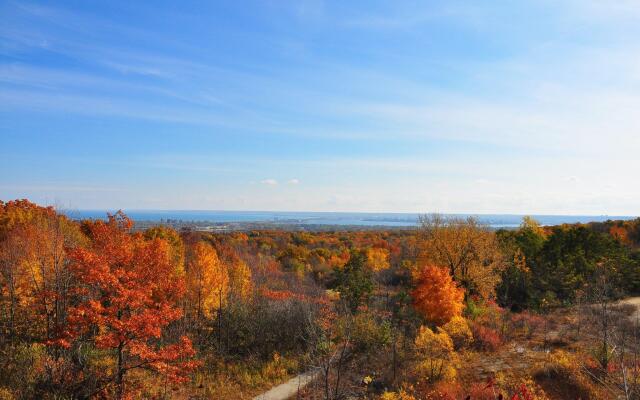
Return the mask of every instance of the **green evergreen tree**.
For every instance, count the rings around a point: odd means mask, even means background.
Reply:
[[[346,303],[351,312],[355,313],[359,306],[366,303],[373,290],[374,285],[372,272],[367,266],[367,259],[366,254],[362,251],[352,250],[349,261],[340,269],[335,269],[336,285],[341,297]]]

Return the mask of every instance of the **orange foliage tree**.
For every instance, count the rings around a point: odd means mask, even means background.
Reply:
[[[144,235],[149,241],[157,238],[162,239],[169,243],[171,256],[176,270],[179,273],[184,273],[184,268],[185,250],[183,241],[178,232],[171,228],[166,226],[157,226],[147,229],[144,233]]]
[[[367,250],[367,264],[372,270],[376,272],[384,270],[389,268],[389,251],[384,248],[380,248],[374,247]]]
[[[56,343],[66,348],[89,337],[96,348],[104,350],[115,358],[115,368],[103,377],[104,388],[113,387],[113,395],[118,399],[130,397],[132,392],[125,384],[126,373],[135,369],[147,369],[162,373],[168,379],[179,381],[186,379],[185,375],[195,367],[196,363],[189,360],[194,354],[190,340],[183,335],[175,344],[168,345],[163,343],[163,329],[181,317],[181,310],[176,305],[184,291],[184,282],[176,273],[168,243],[162,239],[146,240],[141,234],[129,234],[132,223],[122,212],[109,217],[108,222],[97,222],[90,225],[90,235],[94,241],[88,249],[76,248],[70,254],[72,261],[71,269],[80,285],[76,291],[76,304],[69,309],[67,328]]]
[[[461,315],[463,309],[464,289],[457,287],[447,269],[434,266],[426,266],[414,277],[415,281],[415,288],[412,292],[414,306],[419,313],[423,315],[425,319],[437,325],[447,324],[453,317]]]
[[[630,240],[627,228],[623,225],[621,224],[619,225],[614,225],[610,227],[609,232],[610,235],[621,242],[623,244],[627,245],[631,245],[631,240]]]

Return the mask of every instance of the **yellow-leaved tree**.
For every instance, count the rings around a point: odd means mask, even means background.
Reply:
[[[245,299],[249,297],[252,291],[253,286],[251,281],[252,276],[251,271],[245,262],[239,259],[236,259],[227,266],[229,277],[229,290],[231,295],[238,299]]]
[[[384,270],[389,268],[389,250],[382,248],[372,247],[367,250],[367,263],[369,267],[372,270],[376,272]]]
[[[203,317],[210,318],[217,309],[218,311],[224,303],[227,297],[229,289],[229,277],[227,269],[220,260],[215,249],[210,245],[204,242],[198,242],[192,249],[186,272],[187,298],[187,314],[198,319]]]
[[[424,264],[431,264],[446,267],[452,277],[460,286],[465,288],[467,295],[479,295],[484,298],[492,297],[496,285],[500,278],[500,273],[505,267],[495,233],[476,219],[472,217],[464,219],[433,214],[419,218],[422,226],[420,261]]]
[[[86,239],[82,234],[77,224],[57,212],[51,207],[41,207],[26,200],[4,202],[0,201],[0,326],[6,327],[6,333],[9,339],[19,334],[35,337],[43,341],[47,341],[64,326],[69,302],[69,290],[73,282],[68,266],[68,249],[82,245]]]

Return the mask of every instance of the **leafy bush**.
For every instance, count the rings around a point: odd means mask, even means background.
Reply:
[[[372,315],[368,314],[359,314],[354,317],[352,321],[351,334],[351,340],[356,350],[360,352],[369,352],[373,350],[379,350],[386,345],[390,343],[391,337],[391,328],[388,322],[384,322],[379,325]]]
[[[441,380],[450,381],[455,379],[456,373],[453,363],[456,357],[452,340],[444,330],[440,328],[435,332],[429,328],[421,326],[418,334],[415,340],[415,344],[417,352],[420,357],[420,361],[417,366],[416,369],[419,374],[425,377],[428,382],[435,382]]]
[[[475,322],[472,326],[473,338],[474,336],[476,347],[481,350],[488,351],[496,351],[502,344],[502,339],[498,331],[494,329],[486,327]]]
[[[613,360],[615,356],[615,348],[608,346],[599,345],[591,349],[591,357],[587,358],[586,364],[588,368],[594,370],[609,373],[616,372],[617,367]]]
[[[210,338],[210,344],[217,347],[218,352],[238,357],[257,356],[266,361],[275,351],[281,354],[296,353],[305,353],[314,345],[313,340],[318,330],[318,310],[316,305],[296,298],[277,300],[261,297],[250,303],[233,302],[223,309],[220,316],[210,324],[213,332]]]
[[[40,373],[44,368],[44,363],[47,357],[44,345],[39,344],[20,344],[18,345],[5,347],[0,355],[0,387],[10,388],[12,392],[6,389],[4,391],[0,390],[1,395],[11,399],[10,395],[19,398],[27,398],[35,396],[34,392],[40,379]]]
[[[420,398],[432,400],[459,400],[463,399],[480,400],[495,400],[499,399],[520,400],[549,400],[542,389],[536,383],[529,379],[500,384],[494,379],[489,379],[488,381],[482,382],[474,382],[464,386],[457,382],[440,382],[428,388]]]
[[[453,342],[454,346],[456,350],[462,348],[469,346],[473,341],[473,335],[466,320],[460,316],[455,316],[446,324],[442,327],[445,332],[450,336]]]
[[[529,339],[538,331],[543,327],[545,322],[544,318],[539,315],[533,314],[526,311],[519,313],[511,315],[511,320],[515,328],[521,330]]]
[[[295,360],[287,358],[280,356],[277,352],[273,354],[272,360],[266,363],[262,369],[261,375],[265,381],[274,381],[281,380],[287,377],[298,369],[298,364]]]
[[[437,400],[456,400],[465,398],[466,392],[459,382],[438,382],[425,393],[422,398]]]
[[[14,394],[8,389],[4,387],[0,387],[0,400],[14,400],[15,398]]]
[[[478,400],[496,400],[496,391],[491,382],[488,383],[474,383],[469,387],[468,391],[468,395],[471,399]]]
[[[464,315],[466,315],[469,319],[474,320],[478,318],[484,311],[480,305],[479,305],[471,296],[466,299],[464,311]]]
[[[484,301],[478,298],[468,298],[465,305],[465,315],[472,321],[497,329],[503,324],[506,313],[505,310],[492,300]]]
[[[401,389],[397,392],[384,392],[379,398],[379,400],[416,400],[416,398],[408,393]]]
[[[534,379],[539,382],[548,381],[552,382],[563,389],[567,398],[575,398],[586,399],[599,398],[595,394],[590,379],[583,375],[580,369],[580,363],[575,356],[565,351],[559,350],[550,355],[549,361],[542,366],[538,370],[534,375]]]

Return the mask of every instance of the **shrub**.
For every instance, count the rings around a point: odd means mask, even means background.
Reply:
[[[494,329],[486,327],[482,325],[478,324],[473,324],[472,328],[473,334],[475,341],[475,345],[480,349],[486,351],[496,351],[502,344],[502,340],[500,335],[498,331]]]
[[[33,398],[37,397],[36,391],[38,386],[46,377],[44,373],[45,369],[45,365],[48,359],[45,346],[38,344],[29,344],[23,343],[17,345],[4,347],[0,353],[0,388],[11,388],[11,392],[7,391],[4,392],[0,389],[0,399],[7,398],[13,398],[8,396],[10,395],[16,398]]]
[[[379,400],[416,400],[416,398],[408,393],[401,389],[397,392],[384,392],[379,398]]]
[[[457,375],[457,371],[453,364],[449,360],[433,358],[428,358],[416,365],[415,370],[417,374],[428,382],[437,382],[441,381],[446,382],[452,382],[456,380]]]
[[[446,358],[454,351],[453,346],[453,341],[445,331],[440,328],[435,332],[429,328],[422,325],[415,340],[415,344],[418,351],[423,357],[440,358]]]
[[[351,339],[357,352],[368,352],[374,350],[379,350],[390,342],[391,338],[391,328],[388,322],[384,322],[379,325],[374,318],[369,314],[359,314],[354,317],[352,321],[351,334]]]
[[[504,331],[506,327],[507,317],[508,315],[505,310],[492,300],[484,301],[477,299],[467,299],[465,311],[465,315],[474,322],[496,330]]]
[[[540,368],[534,375],[534,379],[539,383],[544,386],[544,382],[553,382],[554,386],[562,389],[564,398],[574,398],[587,399],[598,398],[595,394],[589,379],[582,374],[579,367],[580,363],[573,355],[565,351],[559,350],[550,354],[549,361]]]
[[[284,379],[294,372],[298,370],[298,365],[295,360],[281,357],[277,352],[273,354],[272,360],[266,363],[262,369],[261,375],[266,381],[271,382]]]
[[[423,398],[431,400],[453,400],[464,399],[466,392],[460,384],[456,382],[439,382],[430,389],[423,397]]]
[[[455,369],[452,364],[455,358],[455,352],[452,340],[446,332],[440,328],[435,332],[429,328],[422,326],[415,340],[416,348],[421,360],[418,364],[416,369],[419,374],[426,377],[427,381],[434,382],[441,380],[449,381],[455,379],[456,373]]]
[[[448,323],[443,326],[443,330],[450,336],[453,342],[455,349],[458,349],[469,346],[473,341],[473,335],[466,320],[460,316],[454,316]]]
[[[472,297],[468,297],[465,303],[464,313],[469,319],[474,320],[478,318],[484,311],[480,306]]]
[[[209,345],[216,346],[219,352],[223,354],[245,357],[256,356],[265,361],[272,357],[274,351],[281,354],[298,353],[304,353],[315,345],[310,340],[318,329],[319,317],[317,305],[303,301],[295,297],[285,301],[279,300],[274,300],[264,297],[258,297],[252,303],[236,302],[230,302],[222,311],[221,316],[210,323],[213,333],[210,337]],[[226,338],[235,338],[231,341],[223,340]]]
[[[543,390],[530,379],[525,379],[503,384],[498,384],[495,379],[490,379],[485,382],[474,382],[464,387],[460,384],[456,382],[440,382],[433,386],[421,397],[430,400],[460,400],[464,399],[479,400],[494,400],[498,399],[513,400],[549,400]]]
[[[468,391],[468,395],[471,399],[476,400],[493,400],[497,398],[495,391],[491,382],[489,384],[485,383],[475,383],[470,386]]]
[[[490,300],[485,303],[483,309],[483,313],[477,320],[478,323],[485,325],[497,330],[499,329],[503,329],[506,321],[505,317],[507,316],[505,309],[501,308],[498,304]]]
[[[587,360],[587,366],[592,369],[598,369],[601,371],[609,373],[614,372],[616,368],[615,364],[612,361],[615,355],[615,349],[611,346],[598,345],[593,348],[590,353],[592,357]]]
[[[3,387],[0,387],[0,400],[13,400],[16,398],[15,397],[12,392],[8,389]]]
[[[524,312],[512,315],[511,320],[515,328],[520,330],[530,339],[536,332],[542,328],[545,322],[543,317],[539,315],[534,314],[524,311]]]

